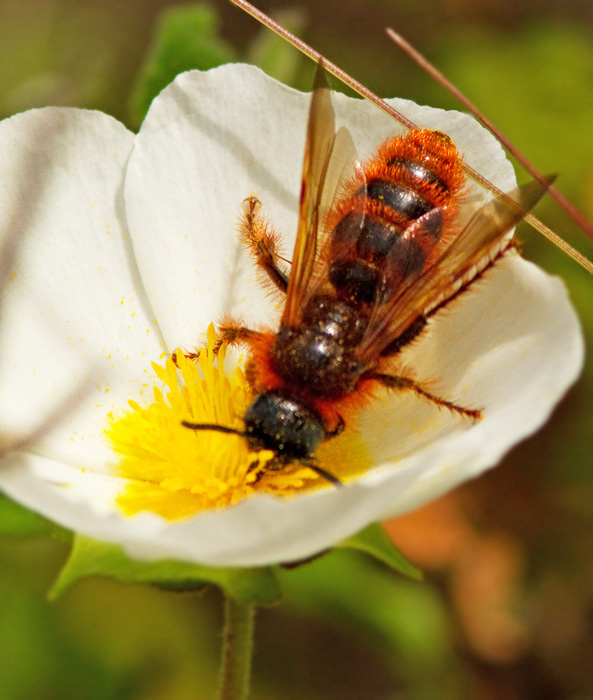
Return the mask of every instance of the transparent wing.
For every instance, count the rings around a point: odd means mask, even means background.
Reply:
[[[325,223],[334,206],[336,200],[340,193],[341,186],[353,176],[355,167],[357,163],[357,152],[349,131],[343,126],[335,134],[319,203],[319,231],[318,236],[324,233],[331,233],[325,228]]]
[[[358,358],[364,362],[369,362],[380,355],[381,351],[405,332],[419,317],[427,315],[475,281],[489,264],[509,246],[511,241],[504,237],[542,197],[551,183],[551,178],[546,185],[535,180],[508,193],[504,200],[495,199],[478,209],[466,225],[437,260],[398,295],[384,303],[376,306],[371,317],[364,337],[359,347]]]
[[[321,244],[320,235],[327,233],[323,226],[337,194],[340,183],[351,172],[356,161],[356,151],[349,133],[344,127],[335,132],[335,115],[331,102],[330,92],[322,62],[317,67],[307,129],[303,169],[297,234],[288,284],[286,303],[282,318],[283,325],[294,326],[299,322],[302,309],[312,287],[312,281]]]

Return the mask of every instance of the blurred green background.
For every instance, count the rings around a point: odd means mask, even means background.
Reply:
[[[540,433],[515,449],[499,468],[427,508],[386,525],[398,544],[427,574],[423,585],[405,581],[370,559],[338,552],[283,574],[286,596],[282,605],[258,612],[252,699],[431,700],[586,700],[593,697],[593,522],[592,408],[593,364],[588,362],[584,375]],[[574,0],[558,3],[547,0],[306,0],[279,2],[261,8],[291,10],[283,17],[308,41],[379,94],[401,96],[437,106],[456,107],[455,102],[395,48],[384,35],[384,26],[395,26],[456,82],[543,171],[560,173],[558,186],[593,220],[593,4]],[[215,697],[222,603],[216,590],[199,595],[175,594],[101,580],[84,581],[51,605],[45,596],[67,555],[67,545],[41,536],[34,524],[3,502],[0,515],[0,699],[179,700]],[[221,0],[198,12],[163,0],[2,0],[0,7],[0,118],[37,105],[58,104],[102,109],[135,129],[151,98],[177,71],[232,60],[256,60],[302,88],[310,85],[311,65],[270,41],[250,18]],[[566,280],[590,340],[593,333],[592,278],[526,226],[521,231],[525,255]],[[593,258],[593,245],[550,199],[536,213],[571,243]]]

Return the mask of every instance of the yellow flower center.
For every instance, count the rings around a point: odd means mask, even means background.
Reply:
[[[244,437],[212,430],[193,430],[183,426],[182,422],[213,424],[244,430],[242,418],[253,397],[243,373],[238,367],[231,377],[224,373],[225,345],[214,355],[215,332],[211,325],[208,332],[208,346],[200,352],[197,361],[187,359],[182,352],[177,352],[176,363],[169,359],[162,364],[153,363],[154,372],[165,388],[154,387],[154,401],[146,407],[130,400],[130,410],[118,416],[110,415],[106,435],[119,460],[115,469],[127,484],[117,497],[117,505],[127,516],[143,511],[151,511],[171,520],[187,517],[201,511],[232,505],[256,493],[289,496],[301,491],[322,488],[335,488],[307,466],[297,462],[286,465],[279,465],[272,450],[252,450]],[[347,429],[337,438],[322,445],[314,457],[319,465],[343,482],[364,472],[368,466],[361,440],[355,431]]]

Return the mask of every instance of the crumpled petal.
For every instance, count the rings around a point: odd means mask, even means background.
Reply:
[[[87,457],[97,470],[69,478],[72,462],[63,459],[63,431],[54,435],[55,451],[13,455],[0,475],[0,484],[16,499],[68,527],[94,537],[121,543],[131,555],[147,559],[172,558],[205,564],[247,566],[297,560],[326,549],[373,521],[412,509],[494,465],[509,448],[541,426],[579,372],[584,358],[580,326],[561,282],[511,254],[435,318],[431,331],[402,354],[402,365],[434,390],[467,406],[484,408],[484,418],[476,427],[411,395],[383,392],[361,412],[358,422],[376,466],[364,479],[343,489],[327,489],[286,501],[260,496],[223,510],[203,514],[174,524],[147,513],[128,519],[109,507],[117,481],[99,473],[101,458]],[[274,323],[279,311],[256,283],[253,269],[236,240],[235,229],[242,199],[254,193],[275,225],[286,236],[288,256],[294,237],[308,97],[280,85],[248,66],[225,66],[209,73],[184,73],[156,99],[134,144],[125,179],[125,212],[139,275],[147,295],[140,309],[152,308],[169,350],[201,342],[206,325],[225,311],[243,315],[247,324]],[[513,171],[495,140],[466,115],[423,108],[395,99],[395,105],[422,126],[436,127],[450,134],[471,164],[503,190],[514,187]],[[88,343],[103,350],[102,334],[117,336],[130,356],[129,362],[117,354],[113,363],[119,377],[117,397],[137,399],[139,370],[148,351],[158,355],[161,346],[136,342],[152,320],[146,311],[128,339],[127,320],[112,311],[101,275],[96,280],[97,297],[84,312],[96,318],[95,336],[84,334]],[[393,122],[367,103],[335,96],[338,123],[346,123],[362,156],[369,156],[382,139],[397,132]],[[80,174],[68,193],[76,200],[96,184]],[[48,220],[70,206],[59,197],[45,209]],[[96,440],[97,428],[82,412],[75,417]],[[49,272],[40,261],[33,274],[45,280]],[[71,487],[48,486],[53,473]],[[35,363],[36,356],[29,362],[45,378],[50,369]],[[107,409],[103,402],[92,415],[96,422]],[[15,353],[25,352],[24,340],[16,338]],[[134,262],[122,279],[136,279]],[[116,249],[126,248],[118,233],[114,238]],[[48,391],[42,385],[39,401],[48,400]],[[84,316],[73,300],[72,313]],[[60,243],[68,248],[71,232]]]

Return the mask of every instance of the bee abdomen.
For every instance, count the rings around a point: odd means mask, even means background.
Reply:
[[[401,235],[406,231],[392,222],[355,211],[346,215],[334,229],[332,242],[334,249],[328,273],[329,280],[341,298],[357,302],[374,303],[388,298],[387,289],[392,288],[404,279],[420,272],[426,263],[428,252],[419,237]],[[438,214],[427,221],[426,232],[432,244],[438,239],[442,225],[442,218]]]
[[[397,137],[379,147],[376,157],[370,160],[353,183],[350,196],[344,198],[336,209],[332,233],[328,277],[339,297],[357,303],[383,304],[435,259],[447,236],[447,226],[456,214],[456,198],[464,186],[462,161],[451,139],[441,132],[428,130],[413,130],[406,135]]]
[[[410,221],[419,218],[433,209],[433,205],[416,191],[404,185],[386,180],[377,179],[366,183],[366,187],[361,188],[357,194],[365,195],[370,199],[380,202],[394,212],[405,217]]]
[[[394,166],[400,170],[402,179],[412,186],[430,186],[443,195],[449,195],[449,188],[445,181],[428,168],[407,158],[395,157],[391,157],[387,159],[386,164],[391,167]]]

